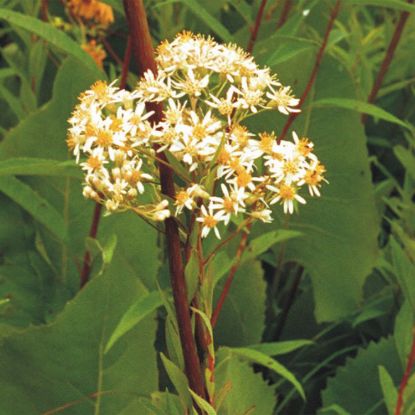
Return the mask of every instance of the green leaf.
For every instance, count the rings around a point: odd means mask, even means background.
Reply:
[[[247,348],[228,348],[229,352],[253,363],[261,365],[268,368],[276,373],[291,383],[295,388],[303,399],[305,399],[305,394],[303,389],[301,385],[292,373],[277,361],[262,353],[256,350],[252,350]]]
[[[393,149],[394,153],[402,165],[405,168],[407,175],[408,173],[415,182],[415,157],[412,151],[400,145],[393,147]]]
[[[4,20],[11,24],[35,34],[49,43],[55,46],[70,56],[74,57],[93,70],[97,73],[100,73],[95,63],[89,55],[78,44],[62,31],[54,27],[48,23],[43,22],[36,18],[5,9],[0,9],[0,19]]]
[[[301,232],[289,230],[285,230],[281,230],[271,231],[261,235],[257,237],[250,241],[248,247],[245,251],[242,257],[241,264],[247,260],[254,259],[275,245],[284,241],[301,236]]]
[[[82,177],[81,171],[74,161],[61,162],[56,160],[33,158],[25,158],[13,158],[0,161],[0,176],[15,175],[34,175],[57,176],[64,176],[78,178]]]
[[[260,262],[251,260],[240,266],[235,276],[228,296],[225,302],[217,323],[214,336],[216,344],[231,346],[245,346],[251,344],[255,344],[260,342],[264,328],[265,312],[266,286],[263,276],[263,271]],[[215,295],[216,301],[222,289],[223,281],[221,281],[216,288]]]
[[[183,410],[186,411],[192,408],[192,400],[191,396],[189,392],[189,387],[187,378],[183,372],[170,360],[161,352],[160,356],[167,373],[177,392],[178,393],[183,406]]]
[[[233,37],[226,27],[217,19],[209,13],[206,9],[203,4],[195,0],[177,0],[185,5],[202,21],[212,30],[226,42],[232,42],[234,41]]]
[[[29,186],[23,182],[12,176],[10,177],[0,177],[0,193],[1,191],[24,209],[31,214],[33,218],[50,230],[56,237],[63,241],[65,241],[67,237],[66,225],[62,217],[54,207],[50,205],[48,201],[41,196]]]
[[[366,414],[372,407],[382,405],[383,399],[383,394],[379,382],[374,381],[378,378],[378,368],[381,364],[388,371],[394,383],[399,381],[401,376],[401,372],[398,355],[394,345],[394,339],[391,337],[387,339],[383,339],[378,343],[370,343],[366,349],[360,349],[356,357],[347,360],[345,366],[338,368],[334,377],[328,378],[327,388],[322,392],[323,405],[326,407],[335,404],[339,405],[351,414]],[[385,413],[385,411],[379,411],[375,413]]]
[[[205,400],[198,395],[189,388],[189,390],[192,396],[199,408],[206,412],[207,415],[217,415],[217,413],[213,407]]]
[[[288,61],[301,54],[316,46],[312,44],[308,41],[300,43],[296,42],[286,46],[283,45],[268,58],[266,65],[279,65],[284,62]]]
[[[217,366],[215,371],[216,383],[216,400],[218,413],[222,415],[249,414],[272,414],[275,404],[275,387],[267,383],[262,377],[261,373],[255,373],[249,363],[242,361],[236,356],[221,348],[218,352],[217,358]]]
[[[347,411],[345,410],[340,406],[336,404],[333,404],[329,406],[324,408],[319,412],[324,413],[330,412],[329,413],[331,414],[336,413],[334,414],[341,415],[352,415]]]
[[[146,317],[158,308],[162,303],[161,295],[157,292],[152,292],[142,297],[136,302],[130,306],[130,307],[122,317],[110,337],[108,342],[105,347],[104,353],[108,353],[120,338],[132,329]]]
[[[414,281],[415,269],[415,265],[411,261],[406,254],[403,249],[393,236],[391,237],[389,242],[391,251],[392,259],[392,264],[395,275],[398,281],[403,293],[405,297],[411,305],[413,311],[415,311],[415,286]]]
[[[268,356],[275,356],[289,353],[303,347],[313,345],[313,341],[307,340],[293,340],[291,341],[283,341],[271,343],[262,343],[260,344],[247,346],[246,348],[254,350]]]
[[[396,317],[395,321],[394,332],[395,346],[397,350],[400,359],[402,371],[406,367],[407,361],[408,356],[410,352],[413,339],[412,333],[415,320],[414,319],[414,312],[408,300],[405,300],[402,305]]]
[[[379,373],[379,377],[380,383],[382,390],[385,403],[389,415],[394,415],[394,412],[397,400],[398,394],[392,379],[388,372],[383,365],[378,367]]]
[[[258,224],[252,231],[258,235],[273,229],[281,229],[285,224],[290,229],[302,232],[302,237],[289,240],[285,243],[283,262],[293,261],[303,266],[312,279],[316,321],[333,321],[352,314],[361,305],[363,283],[375,264],[378,251],[378,215],[375,204],[365,137],[359,114],[342,108],[317,108],[311,103],[315,96],[317,101],[335,95],[355,100],[354,86],[347,71],[326,55],[319,70],[313,93],[306,102],[310,103],[296,119],[292,128],[300,135],[308,136],[315,144],[315,153],[326,167],[328,183],[321,188],[321,198],[310,198],[304,191],[303,195],[307,200],[307,205],[299,207],[299,212],[289,217],[283,214],[281,206],[277,204],[273,210],[275,220],[273,224]],[[291,60],[289,65],[278,66],[279,77],[284,84],[296,83],[296,93],[301,94],[305,87],[314,61],[314,55],[304,54],[299,58]],[[249,122],[260,131],[278,129],[284,124],[285,119],[279,115],[263,113]],[[276,258],[280,257],[282,245],[273,250]]]
[[[353,4],[361,6],[371,5],[373,6],[377,6],[399,10],[411,12],[415,12],[415,6],[403,0],[345,0],[345,4]]]
[[[156,353],[153,345],[155,340],[156,324],[154,316],[145,319],[129,333],[105,356],[104,348],[118,321],[130,306],[147,292],[133,272],[118,273],[120,263],[116,257],[110,267],[104,274],[91,281],[66,307],[53,323],[39,327],[32,327],[22,332],[15,333],[3,338],[0,347],[2,358],[0,362],[0,413],[11,415],[37,415],[64,407],[68,414],[94,414],[107,415],[118,414],[134,400],[147,395],[157,389],[158,381]],[[140,359],[136,356],[146,356]]]
[[[372,116],[401,126],[409,129],[409,125],[392,114],[375,105],[365,102],[352,99],[344,98],[324,98],[314,101],[312,104],[313,107],[335,107],[352,110],[360,113],[364,113]]]

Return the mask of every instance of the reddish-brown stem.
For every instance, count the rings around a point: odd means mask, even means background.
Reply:
[[[251,228],[252,224],[250,222],[247,226],[247,230],[243,232],[235,257],[235,261],[231,268],[215,308],[212,314],[211,321],[212,327],[215,327],[220,313],[227,297],[236,273],[239,267],[243,253],[246,247],[250,228]]]
[[[368,103],[373,103],[375,100],[391,63],[396,49],[401,37],[404,28],[408,18],[411,12],[406,11],[402,11],[400,15],[399,19],[397,23],[392,37],[386,52],[385,56],[378,73],[367,100]],[[367,120],[367,114],[362,114],[361,119],[362,123],[365,124]],[[413,0],[406,1],[411,4],[413,3]]]
[[[205,391],[202,373],[192,329],[189,305],[187,301],[187,292],[181,248],[177,221],[173,218],[167,218],[165,222],[166,236],[172,289],[180,337],[185,365],[185,370],[189,383],[190,388],[201,397],[205,398]],[[149,69],[156,73],[157,69],[144,5],[142,0],[124,0],[124,7],[130,30],[132,41],[132,47],[140,75]],[[160,180],[162,192],[174,200],[175,192],[173,172],[166,164],[159,163]],[[155,122],[163,119],[162,105],[147,105],[149,110],[155,111],[151,121]],[[166,159],[165,155],[161,152],[160,157]]]
[[[305,89],[301,97],[297,108],[300,109],[303,105],[316,79],[326,47],[328,42],[329,36],[333,28],[335,20],[339,12],[340,8],[341,0],[337,0],[331,12],[330,16],[323,39],[322,43],[318,52],[316,58],[310,77],[308,81]],[[278,138],[279,143],[285,136],[294,121],[299,113],[290,113],[290,114]]]
[[[102,211],[102,205],[96,202],[92,217],[91,224],[88,236],[91,238],[95,239],[97,235]],[[83,264],[80,275],[80,286],[81,288],[88,282],[90,274],[91,268],[91,255],[88,249],[84,252]],[[131,42],[129,41],[127,45],[122,66],[122,74],[120,84],[120,88],[125,88],[127,79],[128,69],[130,63],[131,55]]]
[[[292,0],[285,0],[281,13],[281,14],[277,23],[277,29],[281,28],[285,23],[286,22],[292,6]]]
[[[128,36],[127,44],[123,62],[121,75],[120,82],[120,88],[125,88],[127,84],[128,75],[131,58],[132,48],[132,43],[131,36]]]
[[[48,4],[48,0],[41,0],[40,9],[40,11],[41,19],[46,22],[49,20]]]
[[[83,260],[83,265],[80,276],[80,286],[81,288],[88,282],[90,274],[91,266],[91,255],[88,249],[87,251],[86,249]],[[102,205],[96,202],[93,214],[90,228],[89,233],[89,237],[95,239],[97,235],[101,214],[102,209]]]
[[[121,66],[123,63],[123,62],[116,52],[114,50],[109,42],[104,38],[102,39],[102,43],[109,54],[114,60],[117,64]]]
[[[258,10],[254,26],[251,30],[251,35],[248,43],[247,50],[250,53],[252,53],[257,37],[262,20],[267,0],[262,0]]]
[[[413,329],[413,339],[410,353],[409,354],[407,363],[404,374],[401,381],[398,392],[398,396],[396,405],[394,415],[401,415],[403,407],[404,402],[403,401],[403,396],[409,380],[413,367],[415,363],[415,326]]]

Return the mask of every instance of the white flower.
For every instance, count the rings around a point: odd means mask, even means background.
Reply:
[[[232,188],[231,191],[222,183],[221,188],[223,193],[223,197],[211,196],[210,201],[209,207],[212,211],[215,210],[222,215],[223,219],[225,225],[228,225],[232,214],[237,214],[240,212],[244,211],[244,199],[246,198],[246,194],[244,188]]]
[[[203,238],[208,236],[208,235],[213,228],[214,232],[218,239],[222,239],[221,238],[217,225],[225,219],[222,214],[218,212],[215,213],[211,207],[207,210],[203,204],[201,207],[201,212],[202,216],[197,218],[196,221],[201,222],[203,225],[201,235]]]
[[[297,194],[297,190],[295,187],[288,185],[284,183],[280,183],[277,187],[270,185],[266,187],[277,195],[270,201],[270,204],[274,204],[281,200],[283,207],[284,213],[288,213],[292,214],[294,211],[294,201],[298,201],[300,203],[305,204],[306,202],[304,198]]]
[[[292,94],[291,88],[289,86],[281,87],[277,90],[276,90],[270,86],[271,92],[266,92],[266,97],[270,99],[266,107],[272,108],[277,107],[280,112],[287,115],[291,112],[292,113],[300,112],[300,109],[296,108],[300,101],[299,99],[295,98]]]

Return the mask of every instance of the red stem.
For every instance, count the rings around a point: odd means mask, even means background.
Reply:
[[[337,0],[335,5],[331,12],[330,16],[324,36],[323,41],[317,54],[314,66],[307,84],[305,89],[301,97],[297,108],[301,108],[305,101],[316,79],[326,47],[328,42],[329,36],[333,28],[335,20],[339,12],[340,8],[341,0]],[[290,113],[290,114],[279,136],[278,141],[279,142],[284,138],[287,132],[298,115],[300,113]]]
[[[84,252],[83,264],[80,275],[80,288],[84,287],[89,280],[90,273],[91,269],[91,255],[88,249]],[[92,217],[91,224],[88,236],[91,238],[95,239],[97,235],[102,211],[102,205],[96,202]],[[128,41],[124,57],[122,68],[122,74],[120,84],[120,88],[125,88],[131,56],[131,41]]]
[[[281,14],[279,19],[277,23],[277,29],[281,28],[285,23],[287,19],[292,6],[292,0],[285,0]]]
[[[234,263],[230,270],[229,274],[226,280],[222,291],[215,308],[212,314],[211,321],[212,327],[215,327],[220,313],[227,297],[232,284],[233,280],[238,269],[241,261],[242,255],[246,247],[250,228],[251,228],[252,224],[250,222],[247,226],[247,230],[243,232],[236,254]]]
[[[206,398],[203,378],[192,329],[189,305],[187,301],[187,292],[181,248],[177,221],[172,217],[165,220],[165,224],[171,282],[177,319],[185,366],[185,370],[189,383],[190,388],[201,397]],[[129,25],[134,55],[141,75],[149,69],[156,73],[157,69],[144,5],[142,0],[124,0],[124,7]],[[174,200],[175,194],[173,171],[163,163],[159,163],[161,187],[163,193]],[[146,109],[155,111],[151,121],[157,122],[163,119],[162,105],[158,104],[148,104]],[[159,156],[166,161],[166,157],[162,152]]]
[[[368,103],[373,103],[375,100],[391,63],[396,49],[401,37],[404,28],[408,18],[411,12],[406,11],[402,11],[394,32],[386,52],[386,54],[379,71],[367,100]],[[362,114],[361,119],[362,123],[365,124],[367,120],[367,114]],[[413,4],[413,0],[406,1],[410,4]]]
[[[48,0],[41,0],[40,9],[41,19],[46,22],[49,20],[48,5]]]
[[[253,29],[251,29],[251,35],[248,43],[247,50],[250,53],[252,53],[257,37],[262,20],[267,0],[262,0],[260,5],[258,11]]]
[[[394,415],[401,415],[403,408],[403,398],[404,392],[408,384],[409,379],[412,371],[412,369],[415,363],[415,326],[413,329],[413,340],[411,350],[408,359],[405,371],[401,381],[399,389],[398,394],[397,402]]]

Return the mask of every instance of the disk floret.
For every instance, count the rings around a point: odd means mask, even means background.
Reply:
[[[158,74],[147,71],[131,93],[100,81],[80,96],[80,101],[69,120],[68,145],[85,173],[84,196],[105,205],[108,212],[130,209],[150,220],[163,220],[171,214],[186,224],[190,214],[201,225],[201,236],[206,237],[212,230],[220,238],[220,228],[240,219],[270,222],[272,218],[271,205],[282,204],[284,213],[293,213],[297,205],[307,203],[301,194],[306,187],[310,196],[319,196],[325,169],[314,153],[314,145],[307,137],[299,137],[293,132],[293,141],[281,140],[272,132],[251,132],[245,123],[246,118],[266,110],[277,110],[284,114],[297,111],[298,100],[292,94],[290,87],[282,85],[269,68],[259,68],[253,58],[236,45],[221,45],[209,37],[182,32],[171,42],[164,41],[157,49]],[[170,200],[161,193],[158,165],[162,151],[168,155],[167,162],[175,173],[177,186],[175,200]],[[146,111],[146,103],[157,102],[163,106],[164,118],[156,123],[152,121],[153,111]]]

